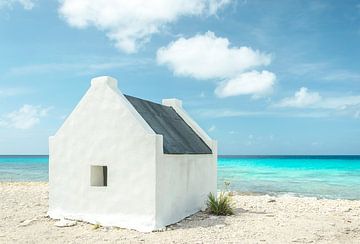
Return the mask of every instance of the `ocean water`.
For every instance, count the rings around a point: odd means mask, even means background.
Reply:
[[[0,156],[0,181],[48,181],[48,156]]]
[[[300,196],[307,196],[336,199],[360,199],[360,156],[245,156],[220,156],[218,160],[218,189],[224,188],[224,181],[230,182],[230,190],[253,193],[268,194],[288,194]],[[0,156],[0,181],[48,181],[48,156]]]
[[[218,188],[222,188],[224,181],[230,181],[230,189],[243,192],[251,192],[271,194],[290,194],[300,196],[305,196],[336,199],[360,199],[360,156],[302,156],[252,157],[228,157],[219,158],[218,163]]]

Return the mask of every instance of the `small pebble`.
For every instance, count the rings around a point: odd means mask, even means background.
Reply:
[[[25,220],[21,222],[18,226],[27,226],[33,222],[37,220],[37,218],[32,218],[34,219]]]
[[[226,226],[223,224],[218,224],[220,225],[216,225],[214,226],[220,229]]]
[[[56,224],[53,224],[57,227],[69,227],[74,226],[78,223],[75,221],[70,220],[62,219],[60,220],[54,223]]]

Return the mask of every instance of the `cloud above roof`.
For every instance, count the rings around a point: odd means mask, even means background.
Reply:
[[[105,31],[108,37],[115,42],[116,47],[125,52],[130,53],[136,52],[141,45],[149,41],[151,35],[157,33],[168,24],[172,23],[184,16],[203,16],[216,14],[218,10],[229,4],[232,0],[153,0],[151,1],[145,0],[63,0],[58,11],[65,21],[71,26],[78,28],[84,28],[93,26],[100,30]]]
[[[351,114],[358,119],[360,116],[360,96],[339,96],[325,97],[321,96],[318,92],[313,92],[309,91],[309,89],[305,87],[301,87],[293,96],[285,98],[275,104],[275,107],[290,108],[299,108],[320,109],[324,109],[337,111],[343,114]]]
[[[37,106],[25,104],[18,110],[13,111],[5,115],[0,118],[0,127],[14,128],[19,129],[29,129],[31,128],[40,122],[40,118],[47,116],[48,112],[51,108],[50,107],[46,108],[45,108],[41,106]]]
[[[221,80],[215,90],[215,94],[220,97],[224,97],[240,95],[251,95],[258,97],[271,93],[277,77],[273,73],[266,71],[259,72],[254,70],[248,71],[255,68],[271,64],[271,55],[245,46],[239,47],[231,47],[228,38],[218,37],[212,32],[209,31],[204,34],[199,34],[189,38],[180,38],[167,46],[160,48],[157,52],[157,62],[161,65],[165,65],[177,75],[190,77],[201,80]]]
[[[277,105],[279,107],[295,107],[299,108],[312,106],[318,103],[322,100],[322,98],[318,92],[311,92],[305,87],[301,87],[299,91],[295,92],[294,96],[285,98],[280,101]]]
[[[273,89],[275,82],[276,78],[275,74],[268,71],[264,71],[260,72],[256,71],[252,71],[248,72],[242,73],[235,77],[231,79],[225,81],[220,84],[215,90],[215,94],[219,97],[225,97],[241,95],[253,95],[254,98],[257,98],[265,96],[271,93]]]

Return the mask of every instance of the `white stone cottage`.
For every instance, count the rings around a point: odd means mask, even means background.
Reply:
[[[159,104],[123,94],[117,87],[117,81],[110,77],[105,76],[92,79],[91,86],[74,110],[54,136],[49,137],[49,216],[55,219],[65,218],[84,221],[105,226],[115,226],[134,229],[145,232],[159,229],[176,222],[204,208],[209,192],[216,193],[217,145],[183,110],[181,101],[174,99],[166,99]]]

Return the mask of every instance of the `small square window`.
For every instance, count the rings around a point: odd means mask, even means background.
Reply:
[[[91,168],[90,180],[91,186],[107,186],[107,175],[108,173],[107,166],[104,166],[92,165]]]

